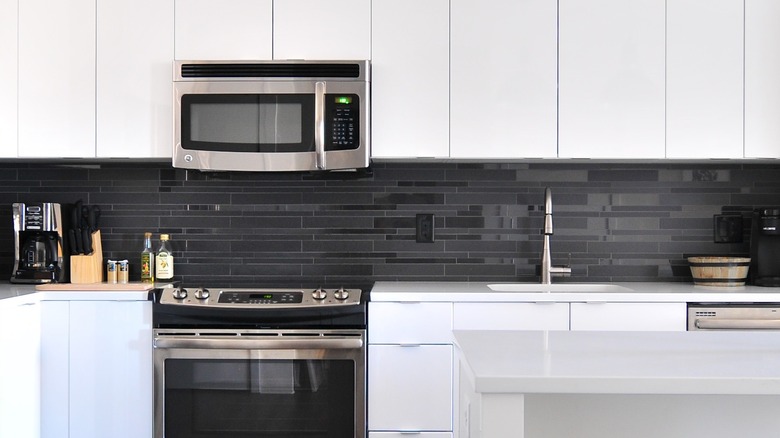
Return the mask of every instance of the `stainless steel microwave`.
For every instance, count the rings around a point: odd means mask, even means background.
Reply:
[[[174,134],[173,167],[218,171],[306,171],[355,169],[368,167],[370,158],[370,61],[176,61],[174,67]]]

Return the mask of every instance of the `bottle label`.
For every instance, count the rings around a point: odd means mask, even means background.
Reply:
[[[155,259],[156,263],[156,275],[157,279],[161,279],[165,280],[172,279],[173,275],[174,257],[169,253],[161,252],[157,254]]]
[[[153,281],[154,277],[154,256],[150,253],[142,253],[141,258],[141,280],[144,282],[149,282]]]

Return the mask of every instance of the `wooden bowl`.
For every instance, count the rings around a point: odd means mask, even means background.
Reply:
[[[751,258],[741,257],[715,256],[698,256],[696,257],[688,257],[693,280],[696,285],[711,286],[744,286],[747,278]]]

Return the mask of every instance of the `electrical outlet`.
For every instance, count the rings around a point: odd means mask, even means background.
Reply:
[[[430,243],[434,242],[434,214],[416,214],[416,241],[419,243]]]
[[[714,242],[717,243],[741,243],[743,240],[743,219],[741,215],[725,214],[714,214],[713,226]]]

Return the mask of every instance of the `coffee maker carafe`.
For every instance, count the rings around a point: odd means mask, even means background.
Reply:
[[[780,207],[765,207],[754,210],[752,219],[750,248],[751,258],[751,264],[749,270],[749,274],[752,284],[760,286],[780,287]]]
[[[63,246],[63,226],[61,205],[56,203],[14,203],[12,207],[13,214],[15,259],[13,272],[10,281],[14,283],[30,283],[35,284],[59,282],[66,282],[68,273],[66,268],[67,260]]]

